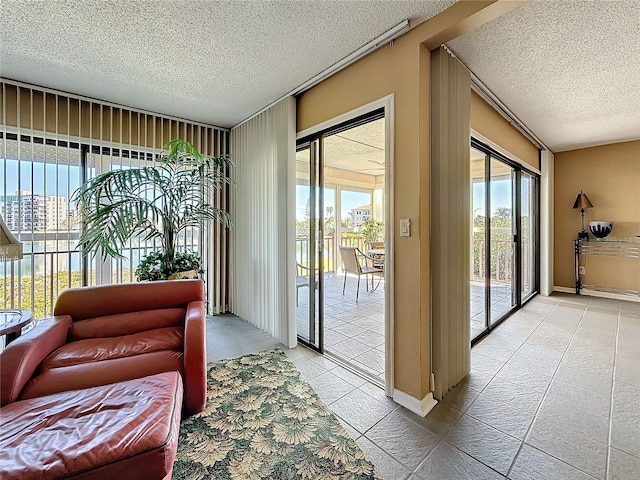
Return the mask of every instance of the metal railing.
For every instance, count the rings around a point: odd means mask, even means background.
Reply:
[[[0,262],[0,304],[3,309],[15,308],[33,311],[36,319],[51,315],[58,295],[67,288],[108,283],[126,283],[135,281],[134,271],[141,259],[150,252],[157,250],[153,245],[137,245],[124,248],[121,253],[126,258],[110,259],[103,263],[99,257],[89,257],[83,262],[81,252],[75,248],[28,252],[24,253],[22,261]],[[197,250],[197,244],[193,242],[185,247]]]
[[[513,278],[514,266],[513,260],[514,254],[514,242],[510,239],[491,239],[491,247],[490,276],[491,280],[497,283],[511,284]],[[483,235],[474,233],[472,253],[473,257],[472,280],[477,281],[481,281],[485,278],[486,272],[486,243]],[[529,251],[530,245],[528,241],[523,241],[521,258],[522,266],[522,277],[525,288],[530,288],[529,283],[533,266],[531,264],[531,257]]]
[[[336,266],[341,262],[337,252],[336,238],[332,233],[323,237],[323,271],[326,273],[335,273],[337,270]],[[296,239],[296,261],[302,265],[307,266],[308,264],[310,241],[306,235],[299,235]],[[366,241],[361,235],[353,234],[344,234],[340,236],[339,246],[347,246],[356,247],[364,252],[366,248]]]

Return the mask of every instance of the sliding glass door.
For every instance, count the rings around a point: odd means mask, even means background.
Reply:
[[[323,231],[322,210],[323,206],[319,157],[320,142],[315,140],[298,149],[296,155],[296,312],[297,333],[300,340],[304,343],[320,351],[323,347],[322,314],[323,263],[321,259],[323,254]]]
[[[535,176],[526,172],[522,172],[520,183],[521,187],[520,208],[520,227],[521,249],[521,296],[523,300],[530,298],[535,292],[536,276],[536,241],[537,231],[536,210],[535,206],[537,203],[537,180]]]
[[[484,152],[471,148],[471,178],[472,192],[471,196],[472,222],[471,230],[472,234],[472,243],[471,247],[472,259],[470,294],[471,304],[471,338],[475,338],[487,329],[486,318],[487,301],[488,297],[487,292],[486,260],[487,256],[486,227],[487,182],[486,178],[486,156]]]
[[[487,245],[488,271],[490,306],[490,323],[493,325],[511,311],[516,306],[515,284],[516,280],[514,260],[516,234],[515,229],[515,211],[514,207],[516,170],[503,162],[494,158],[490,158],[488,211],[490,212],[488,226],[488,235],[489,241]]]
[[[296,161],[296,302],[298,337],[301,342],[325,354],[375,383],[385,384],[385,258],[387,253],[385,243],[385,184],[386,172],[385,119],[381,110],[299,140]]]
[[[471,294],[471,337],[473,342],[478,340],[517,309],[537,292],[537,229],[538,177],[511,160],[480,142],[472,140],[470,173],[472,189],[471,202],[472,239],[471,252],[472,276],[470,288]]]

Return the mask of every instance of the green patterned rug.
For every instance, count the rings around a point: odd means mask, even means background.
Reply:
[[[203,412],[187,419],[181,424],[177,456],[173,472],[173,480],[198,480],[219,479],[248,480],[269,479],[278,480],[301,479],[316,480],[345,479],[361,480],[382,478],[309,384],[302,379],[297,369],[282,350],[277,349],[216,362],[208,366],[207,408]]]

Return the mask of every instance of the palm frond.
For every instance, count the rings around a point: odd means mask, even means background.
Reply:
[[[120,251],[129,239],[138,235],[145,241],[159,239],[166,254],[175,253],[180,233],[189,227],[201,227],[204,222],[215,221],[227,226],[231,226],[231,216],[227,211],[212,204],[216,194],[226,185],[235,185],[230,173],[235,166],[227,155],[217,156],[202,155],[192,143],[175,139],[165,145],[165,151],[154,166],[114,170],[99,175],[85,183],[74,193],[72,200],[78,202],[83,217],[83,229],[79,242],[85,255],[101,253],[104,258],[111,256],[120,257]]]

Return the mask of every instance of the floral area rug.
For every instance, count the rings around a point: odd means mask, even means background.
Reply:
[[[207,406],[203,412],[187,419],[181,424],[177,456],[173,472],[173,480],[197,480],[220,479],[247,480],[270,479],[276,480],[303,479],[316,480],[345,479],[361,480],[382,478],[309,384],[301,378],[295,366],[282,350],[276,349],[213,363],[208,366]]]

